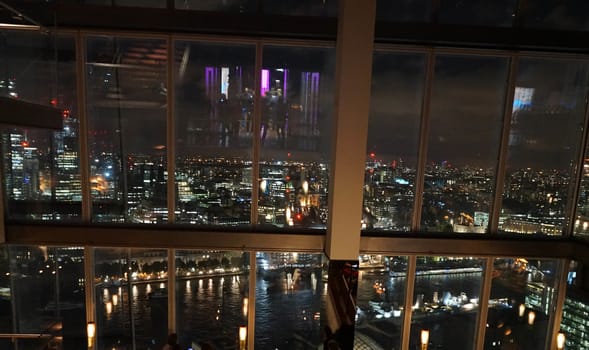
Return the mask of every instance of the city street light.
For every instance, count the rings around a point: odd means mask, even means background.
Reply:
[[[425,329],[424,328],[421,332],[421,350],[427,350],[428,345],[429,341],[429,330]]]

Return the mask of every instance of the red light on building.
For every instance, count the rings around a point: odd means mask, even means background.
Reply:
[[[58,102],[56,98],[51,98],[50,102],[51,106],[56,107]]]
[[[375,158],[375,154],[373,151],[371,154],[370,152],[370,157],[373,158]]]
[[[65,118],[69,118],[70,116],[70,110],[66,109],[62,111],[62,117]]]
[[[295,216],[296,219],[300,221],[302,219],[302,215],[299,213],[298,212]]]
[[[27,147],[29,146],[29,142],[27,141],[22,141],[21,144],[23,147]]]

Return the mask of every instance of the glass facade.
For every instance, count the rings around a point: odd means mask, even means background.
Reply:
[[[61,343],[63,347],[72,349],[85,347],[87,342],[85,332],[86,307],[84,297],[84,283],[85,279],[84,268],[84,248],[73,247],[20,246],[0,246],[0,270],[3,274],[0,278],[0,305],[2,312],[0,318],[0,331],[5,334],[15,334],[15,340],[3,338],[0,342],[7,350],[16,345],[19,349],[36,349]],[[25,337],[26,334],[37,334],[37,337]]]
[[[299,227],[324,228],[327,220],[327,197],[333,100],[335,55],[334,49],[320,48],[284,47],[266,46],[263,52],[263,67],[261,73],[260,91],[262,102],[260,132],[261,153],[260,160],[260,188],[258,208],[258,223],[286,227]]]
[[[93,206],[93,221],[116,223],[161,223],[167,221],[167,194],[166,117],[167,99],[166,76],[167,52],[165,40],[103,37],[89,37],[86,44],[86,78],[89,154],[91,191]]]
[[[580,151],[583,126],[586,110],[586,99],[589,81],[589,67],[585,62],[548,60],[523,58],[519,61],[518,74],[515,87],[509,137],[508,152],[499,227],[500,232],[527,234],[561,235],[565,228],[565,219],[571,215],[566,213],[567,204],[570,199],[571,179],[578,164],[577,158]]]
[[[336,52],[330,32],[277,33],[264,27],[269,13],[288,22],[285,15],[334,16],[335,2],[206,1],[58,1],[59,5],[84,4],[105,5],[114,13],[132,7],[165,7],[161,14],[194,19],[187,10],[224,11],[255,14],[244,21],[261,18],[260,24],[229,37],[222,28],[208,33],[205,24],[161,24],[137,34],[84,27],[76,31],[0,32],[0,95],[56,107],[63,115],[63,131],[27,130],[7,125],[1,135],[5,224],[0,235],[0,265],[0,348],[73,350],[87,347],[86,322],[95,322],[94,349],[162,349],[169,332],[177,332],[181,348],[266,349],[317,349],[343,337],[360,349],[448,348],[457,349],[552,349],[559,321],[568,338],[567,348],[585,346],[586,284],[582,261],[564,277],[564,263],[587,248],[571,236],[587,237],[586,142],[588,80],[587,57],[556,52],[564,47],[533,46],[547,52],[489,50],[458,39],[434,47],[405,45],[401,37],[395,45],[378,43],[373,53],[373,71],[369,114],[357,116],[368,131],[368,140],[353,137],[344,141],[367,152],[364,166],[340,167],[331,145],[337,138],[338,110],[353,103],[335,98],[353,68],[336,71]],[[437,27],[465,29],[483,25],[481,32],[521,28],[585,28],[584,14],[570,15],[557,5],[541,8],[532,1],[484,3],[476,1],[379,1],[378,19],[426,24],[425,31]],[[363,190],[362,214],[356,227],[331,233],[329,222],[329,184],[350,170],[365,174],[344,191]],[[358,259],[329,261],[321,252],[338,255],[342,244],[359,242]],[[580,290],[579,294],[560,291],[565,279]],[[137,22],[158,9],[137,9]]]
[[[249,306],[249,254],[244,252],[177,250],[176,255],[176,305],[179,343],[182,348],[205,348],[205,343],[219,349],[238,347],[240,327],[247,327]]]
[[[423,207],[421,217],[421,230],[439,232],[464,232],[485,233],[488,228],[501,133],[505,85],[508,64],[505,58],[482,57],[445,56],[436,56],[432,93],[428,141],[427,160],[425,168]]]
[[[493,264],[493,275],[487,321],[488,325],[485,338],[485,347],[491,349],[500,349],[508,344],[523,349],[530,349],[546,348],[549,342],[550,327],[550,317],[553,312],[557,295],[555,291],[555,285],[558,278],[558,261],[517,258],[496,258]]]
[[[368,158],[366,163],[363,211],[363,228],[367,230],[379,230],[410,231],[415,189],[421,111],[422,105],[425,68],[425,54],[405,54],[376,51],[373,57],[373,71],[367,148]]]
[[[472,349],[473,347],[482,284],[483,260],[474,258],[432,257],[417,257],[416,273],[413,300],[410,346],[419,346],[422,342],[421,337],[422,331],[429,331],[428,347],[433,348]],[[456,329],[461,329],[460,333],[456,334]]]
[[[0,31],[3,38],[0,44],[0,96],[8,98],[61,109],[63,120],[63,129],[59,131],[17,128],[10,126],[4,126],[1,133],[2,157],[5,191],[8,204],[7,214],[9,218],[20,220],[36,220],[81,221],[81,184],[79,162],[79,117],[77,113],[74,36],[52,36],[32,32]]]
[[[402,336],[404,311],[405,307],[406,277],[408,266],[408,260],[406,256],[367,255],[359,256],[359,268],[357,306],[355,325],[355,342],[375,349],[381,348],[386,349],[400,349]]]
[[[260,349],[275,348],[315,349],[322,343],[323,338],[321,316],[325,309],[325,300],[327,292],[326,273],[326,263],[322,254],[297,253],[274,253],[256,252],[256,259],[257,276],[256,281],[256,290],[255,347]]]
[[[252,146],[253,109],[255,92],[254,75],[255,47],[251,45],[231,45],[180,41],[175,43],[176,54],[174,67],[175,75],[176,165],[176,223],[235,225],[250,223],[251,197],[253,175],[251,150]]]

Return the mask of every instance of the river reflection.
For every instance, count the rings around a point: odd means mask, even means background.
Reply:
[[[295,275],[285,270],[275,271],[271,274],[258,274],[256,281],[256,302],[255,347],[262,349],[316,349],[321,342],[320,321],[326,293],[325,284],[321,279],[321,269],[302,269]],[[183,350],[207,342],[219,349],[238,349],[239,326],[247,326],[249,278],[248,273],[237,275],[214,276],[201,278],[178,279],[176,283],[176,318],[179,341]],[[160,282],[133,284],[131,288],[131,307],[137,349],[161,349],[166,340],[168,299],[166,290]],[[132,340],[130,332],[131,326],[128,300],[129,288],[125,285],[118,287],[97,287],[98,350],[131,349]]]

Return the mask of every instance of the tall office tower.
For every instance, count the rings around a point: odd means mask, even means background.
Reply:
[[[589,315],[589,300],[580,293],[571,292],[571,287],[567,291],[567,296],[564,303],[561,325],[561,329],[566,335],[566,349],[589,349],[589,334],[586,329],[589,329],[589,320],[587,316]]]
[[[40,194],[40,183],[39,156],[37,148],[30,146],[25,136],[20,130],[12,129],[2,135],[2,140],[4,159],[4,170],[5,182],[9,199],[15,200],[34,199],[38,198]]]
[[[63,115],[63,120],[64,126],[62,131],[54,133],[55,142],[54,155],[56,171],[55,174],[56,179],[55,184],[55,198],[60,201],[81,201],[81,181],[79,167],[79,162],[78,123],[77,119],[72,116],[68,110],[64,110]]]
[[[39,159],[37,147],[30,147],[27,141],[23,141],[23,161],[22,166],[23,174],[22,189],[23,199],[37,199],[40,193],[39,170]]]

